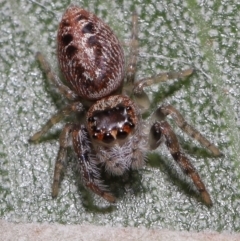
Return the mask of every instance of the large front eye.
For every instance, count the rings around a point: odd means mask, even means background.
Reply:
[[[113,136],[112,137],[111,133],[105,133],[105,135],[103,137],[102,141],[105,143],[110,143],[114,141],[115,140]]]
[[[123,140],[121,139],[125,139],[127,137],[129,133],[121,129],[120,129],[117,134],[117,138]]]

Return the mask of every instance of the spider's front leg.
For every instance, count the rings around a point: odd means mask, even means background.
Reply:
[[[155,122],[151,129],[150,134],[149,144],[151,149],[155,149],[160,145],[161,141],[165,138],[165,143],[174,159],[178,164],[185,174],[189,176],[192,180],[194,184],[199,192],[203,200],[208,206],[212,206],[212,202],[209,194],[206,189],[206,188],[199,175],[190,161],[186,156],[180,149],[179,143],[176,136],[168,122],[164,121]]]
[[[110,193],[108,191],[100,179],[100,169],[96,166],[97,161],[95,156],[93,152],[88,133],[86,129],[83,125],[74,125],[72,129],[72,137],[74,150],[77,155],[78,161],[79,171],[84,185],[96,194],[102,197],[108,201],[112,203],[115,202],[115,197]]]
[[[89,137],[86,128],[82,125],[71,124],[67,124],[64,128],[61,134],[60,139],[60,146],[55,166],[54,176],[53,180],[52,191],[52,197],[55,198],[58,194],[61,176],[66,165],[66,160],[67,148],[69,144],[71,137],[75,153],[77,154],[79,172],[84,185],[92,191],[105,199],[110,202],[114,202],[116,198],[106,190],[100,179],[100,171],[96,165],[96,161],[95,157],[92,152]]]

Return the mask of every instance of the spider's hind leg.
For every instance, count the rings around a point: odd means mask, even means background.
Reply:
[[[44,72],[47,76],[48,80],[54,84],[57,88],[61,94],[63,94],[67,98],[74,101],[78,100],[78,98],[77,94],[68,87],[69,86],[64,85],[57,75],[53,72],[50,65],[44,56],[39,52],[36,53],[36,58],[40,64],[41,67]]]
[[[139,45],[138,38],[138,16],[136,12],[133,12],[132,17],[132,29],[131,33],[130,50],[128,62],[127,71],[126,76],[128,85],[129,84],[133,84],[135,80],[135,75],[137,66],[138,50]]]

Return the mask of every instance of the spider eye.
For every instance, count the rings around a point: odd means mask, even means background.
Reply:
[[[129,134],[125,131],[121,129],[117,132],[117,139],[125,139],[128,135]]]
[[[114,137],[110,134],[112,133],[108,133],[108,132],[104,134],[102,141],[105,143],[110,143],[114,141]]]

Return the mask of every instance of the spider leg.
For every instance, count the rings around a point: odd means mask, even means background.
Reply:
[[[140,80],[134,84],[132,92],[134,96],[135,101],[137,102],[143,114],[147,109],[148,111],[150,104],[150,103],[149,99],[147,95],[144,90],[144,87],[151,86],[152,84],[156,84],[162,82],[164,82],[170,79],[184,79],[184,78],[189,76],[193,73],[194,69],[190,68],[179,72],[171,72],[161,73],[155,76],[154,76]]]
[[[84,185],[98,195],[110,202],[115,202],[115,198],[112,194],[108,192],[106,188],[102,183],[100,179],[100,171],[96,165],[96,159],[95,155],[92,154],[92,148],[90,145],[90,141],[88,133],[86,129],[83,125],[79,126],[75,125],[72,132],[73,146],[76,154],[77,154],[79,166],[79,169]]]
[[[150,106],[150,102],[148,97],[144,91],[135,94],[133,93],[133,89],[135,80],[135,76],[137,68],[137,63],[139,51],[138,48],[139,48],[138,33],[138,16],[136,12],[133,12],[132,17],[132,26],[130,46],[130,51],[128,59],[128,64],[126,70],[126,83],[124,84],[123,91],[126,95],[130,96],[134,94],[134,99],[138,104],[139,108],[141,109],[142,113],[146,111],[149,107]]]
[[[168,122],[165,121],[155,122],[151,129],[150,134],[151,141],[149,146],[153,149],[157,148],[160,144],[161,143],[160,141],[162,137],[165,137],[165,143],[174,159],[178,164],[184,173],[188,175],[192,180],[194,184],[199,192],[203,200],[208,206],[212,206],[212,202],[209,194],[207,191],[205,186],[196,170],[189,160],[186,156],[180,149],[179,143],[176,136]]]
[[[59,190],[60,181],[61,175],[63,172],[63,170],[66,165],[66,161],[67,147],[69,146],[70,136],[73,127],[71,124],[67,124],[62,131],[60,136],[60,140],[59,141],[60,145],[55,166],[53,181],[52,188],[52,196],[53,198],[57,197]]]
[[[147,78],[142,79],[135,83],[133,90],[133,92],[136,96],[136,94],[140,94],[143,92],[143,88],[149,86],[150,86],[153,84],[164,82],[171,79],[183,79],[186,77],[190,76],[194,71],[194,69],[190,68],[189,69],[183,70],[179,72],[167,72],[158,74],[158,75]]]
[[[180,128],[186,133],[194,139],[196,140],[202,145],[208,149],[212,152],[214,156],[221,156],[222,154],[218,148],[212,143],[203,136],[199,131],[194,128],[189,124],[186,121],[180,113],[180,112],[176,110],[173,106],[169,105],[166,105],[159,107],[156,112],[157,117],[163,119],[165,116],[170,115],[174,120],[179,127]]]
[[[125,82],[123,93],[125,93],[129,96],[134,95],[134,99],[137,103],[142,113],[149,109],[150,103],[149,99],[146,93],[143,91],[140,93],[134,93],[133,88],[134,88],[135,76],[137,68],[137,64],[139,51],[138,30],[138,16],[136,12],[133,12],[132,17],[132,29],[131,33],[130,50],[128,61],[128,63],[126,73],[126,84]]]
[[[132,84],[134,83],[137,64],[138,50],[139,43],[138,42],[138,16],[135,11],[134,13],[133,11],[132,18],[132,26],[131,37],[130,48],[130,52],[128,61],[127,72],[126,77],[127,75],[127,83]]]
[[[37,52],[36,57],[39,62],[41,66],[41,67],[46,74],[48,79],[58,88],[59,92],[65,96],[70,100],[72,100],[76,101],[78,98],[77,94],[68,87],[62,83],[58,76],[52,71],[50,65],[43,55],[39,52]]]
[[[36,133],[31,137],[30,137],[29,141],[32,142],[38,141],[52,126],[61,121],[64,117],[69,115],[73,112],[81,112],[84,110],[83,105],[79,102],[75,102],[71,104],[70,104],[58,112],[49,119],[41,129],[41,130]]]

